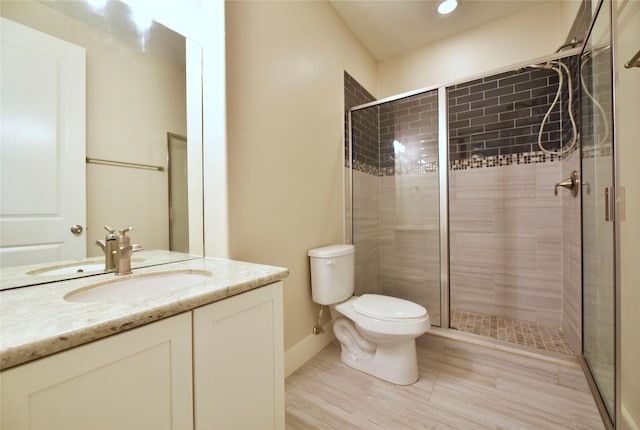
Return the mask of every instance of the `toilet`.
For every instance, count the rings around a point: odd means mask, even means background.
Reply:
[[[323,305],[329,305],[334,322],[333,326],[334,332],[341,346],[341,357],[343,362],[353,368],[397,385],[410,385],[418,380],[418,371],[415,338],[427,332],[430,327],[430,320],[425,308],[410,301],[383,295],[367,294],[360,296],[353,296],[354,290],[355,246],[347,244],[327,246],[309,250],[313,302]]]

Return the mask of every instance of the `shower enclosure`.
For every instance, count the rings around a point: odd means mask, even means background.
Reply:
[[[562,326],[575,327],[567,321],[580,319],[576,309],[562,308],[563,207],[571,197],[563,193],[554,196],[554,185],[562,180],[564,161],[575,156],[577,130],[578,57],[574,56],[508,71],[448,86],[360,104],[351,110],[348,161],[352,209],[352,240],[356,247],[356,292],[386,294],[415,301],[427,308],[433,325],[455,329],[553,353],[573,355],[579,348],[579,333],[574,333],[575,348],[566,337]],[[366,94],[349,76],[352,94]]]

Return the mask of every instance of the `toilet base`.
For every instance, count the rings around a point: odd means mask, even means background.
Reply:
[[[341,357],[343,362],[350,367],[394,384],[399,385],[410,385],[414,383],[418,380],[417,354],[415,344],[415,338],[401,340],[398,342],[377,344],[375,352],[372,356],[366,357],[358,357],[350,353],[348,349],[341,343]]]

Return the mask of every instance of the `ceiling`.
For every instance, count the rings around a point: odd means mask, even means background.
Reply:
[[[436,9],[440,2],[436,0],[329,0],[332,5],[358,38],[377,60],[383,60],[432,42],[532,7],[553,2],[546,0],[458,0],[458,8],[448,16],[438,15]]]

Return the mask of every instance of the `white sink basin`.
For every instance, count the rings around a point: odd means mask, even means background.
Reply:
[[[107,301],[120,301],[171,292],[186,288],[204,284],[211,279],[212,273],[205,270],[175,270],[165,272],[134,275],[119,279],[114,279],[95,284],[70,292],[63,298],[67,301],[85,303]]]

